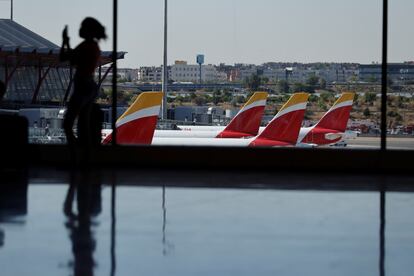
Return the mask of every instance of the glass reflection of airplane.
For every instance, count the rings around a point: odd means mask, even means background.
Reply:
[[[343,93],[325,115],[313,127],[301,128],[304,114],[309,95],[305,93],[295,93],[282,107],[269,124],[265,127],[259,127],[267,93],[263,92],[255,93],[238,113],[228,126],[220,127],[184,126],[183,130],[165,131],[155,131],[157,121],[162,99],[162,92],[141,93],[131,107],[117,120],[118,143],[124,144],[181,145],[208,146],[314,146],[335,144],[347,137],[346,127],[350,114],[355,93]],[[103,144],[111,142],[111,130],[103,130],[104,138]],[[197,134],[204,132],[203,137],[214,137],[212,138],[200,138]],[[195,134],[192,138],[191,133]]]

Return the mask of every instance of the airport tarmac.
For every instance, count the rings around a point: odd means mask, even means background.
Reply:
[[[380,149],[380,137],[358,137],[354,139],[347,140],[347,148],[352,149]],[[414,138],[398,137],[387,137],[387,149],[406,150],[414,150]]]

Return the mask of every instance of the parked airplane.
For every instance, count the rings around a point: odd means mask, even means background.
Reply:
[[[257,136],[252,138],[242,139],[229,138],[227,139],[203,138],[172,138],[154,137],[151,145],[173,145],[206,146],[295,146],[297,141],[309,96],[307,93],[296,93],[286,102],[265,129]]]
[[[197,139],[153,138],[154,131],[162,100],[162,92],[147,92],[141,94],[126,112],[117,120],[118,136],[118,144],[150,144],[165,145],[202,145],[225,146],[275,146],[294,145],[292,138],[296,127],[301,124],[302,119],[298,120],[294,120],[305,108],[308,95],[304,93],[294,94],[291,98],[281,109],[268,126],[261,131],[259,136],[248,139]],[[315,126],[300,129],[299,135],[297,135],[297,145],[324,145],[335,144],[346,136],[345,130],[352,106],[354,93],[344,93],[321,119]],[[111,142],[111,130],[104,130],[103,133],[106,137],[102,143],[107,144]],[[290,124],[286,122],[290,120],[294,122]],[[212,140],[218,140],[222,142],[212,142]],[[303,102],[304,96],[305,94],[307,99]],[[304,109],[299,109],[301,103]],[[302,96],[302,103],[300,100]]]
[[[311,127],[307,127],[301,128],[298,141],[298,146],[310,146],[331,145],[335,144],[339,141],[346,139],[354,138],[356,134],[346,130],[346,126],[349,119],[355,93],[348,92],[342,94],[331,108],[321,119],[317,124]],[[194,137],[206,137],[206,131],[194,131],[194,129],[209,129],[211,133],[215,134],[223,127],[215,126],[210,127],[208,126],[178,126],[182,128],[188,127],[187,131],[178,132],[177,137],[181,133],[180,137],[189,137],[186,132],[195,133]],[[260,133],[266,128],[264,127],[260,127],[259,132]]]
[[[181,126],[182,131],[178,130],[156,130],[153,137],[158,137],[197,138],[239,138],[256,136],[259,129],[266,104],[268,93],[264,92],[255,92],[230,122],[227,126],[216,126],[218,127],[202,126],[197,127],[195,126]]]
[[[152,141],[153,136],[160,111],[163,94],[162,92],[144,92],[139,95],[135,101],[120,118],[116,121],[117,133],[117,144],[143,144],[150,145]],[[112,130],[103,130],[102,132],[104,137],[103,144],[109,144],[112,139]]]
[[[341,140],[345,138],[346,129],[353,103],[355,93],[348,92],[343,94],[337,100],[327,113],[320,119],[318,123],[311,127],[302,128],[299,135],[297,143],[300,144],[327,145],[334,144]]]

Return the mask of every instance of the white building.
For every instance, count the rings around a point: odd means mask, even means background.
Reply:
[[[170,79],[177,82],[189,82],[198,83],[200,79],[200,69],[199,65],[190,65],[185,61],[176,61],[174,65],[171,66],[171,70]],[[223,78],[225,78],[223,74],[219,73],[213,65],[201,65],[201,78],[202,82],[213,82],[218,81]]]
[[[217,74],[217,81],[222,82],[226,82],[228,80],[228,76],[226,72],[218,71]]]
[[[162,67],[141,67],[138,72],[138,81],[143,82],[161,82],[162,80]]]
[[[118,77],[127,81],[132,82],[137,81],[138,77],[138,69],[122,68],[118,68],[117,71]]]

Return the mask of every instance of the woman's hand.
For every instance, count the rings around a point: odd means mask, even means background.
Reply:
[[[62,62],[70,60],[70,53],[71,51],[69,41],[68,30],[68,26],[66,25],[63,30],[62,35],[62,44],[59,57]]]
[[[63,42],[64,46],[65,44],[69,44],[68,28],[68,26],[66,25],[62,33]]]

